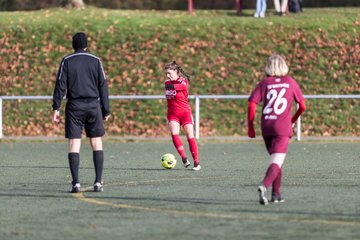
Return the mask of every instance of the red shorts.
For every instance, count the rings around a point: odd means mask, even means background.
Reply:
[[[185,126],[186,124],[190,124],[194,125],[192,114],[191,112],[184,112],[180,113],[168,112],[167,114],[167,118],[168,122],[173,121],[174,121],[178,122],[181,126]]]
[[[291,137],[287,136],[263,136],[263,137],[266,147],[267,150],[270,155],[274,153],[287,153],[288,149],[288,145]]]

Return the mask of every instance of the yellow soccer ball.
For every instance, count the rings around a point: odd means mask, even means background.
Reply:
[[[177,161],[174,155],[170,153],[167,153],[163,155],[161,159],[161,163],[162,167],[164,167],[166,169],[171,169],[175,167],[177,162]]]

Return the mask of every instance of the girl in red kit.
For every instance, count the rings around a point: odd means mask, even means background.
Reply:
[[[179,135],[181,125],[186,133],[186,135],[194,162],[194,167],[191,169],[198,172],[201,168],[198,157],[198,149],[196,141],[194,137],[194,126],[191,107],[188,102],[188,93],[189,77],[177,63],[174,60],[173,62],[166,64],[164,68],[168,79],[165,82],[165,94],[166,96],[168,109],[167,114],[168,125],[172,138],[173,143],[181,157],[185,168],[187,168],[190,164],[186,156],[183,144]]]
[[[292,126],[305,109],[305,101],[301,91],[295,80],[287,75],[289,69],[283,57],[274,53],[269,58],[265,67],[265,72],[267,76],[258,84],[248,100],[248,136],[255,139],[255,132],[253,123],[255,114],[256,104],[263,102],[261,125],[262,133],[266,148],[270,156],[270,163],[264,178],[261,184],[258,188],[259,196],[259,202],[264,205],[268,204],[268,200],[266,192],[268,188],[272,185],[272,202],[284,202],[280,192],[282,172],[282,166],[284,162],[288,148],[289,141],[292,134]],[[292,105],[294,99],[300,105],[297,111],[292,117]]]

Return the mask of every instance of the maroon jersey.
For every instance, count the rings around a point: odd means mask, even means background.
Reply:
[[[292,106],[293,100],[299,102],[305,100],[298,85],[294,79],[288,76],[282,77],[267,77],[258,84],[248,100],[257,104],[262,101],[265,102],[262,109],[261,126],[263,136],[292,136],[292,125],[291,121],[292,113]]]
[[[188,102],[188,80],[184,78],[180,77],[179,79],[173,81],[169,80],[165,80],[165,85],[169,84],[173,84],[175,89],[171,90],[165,90],[165,95],[167,100],[168,112],[169,113],[175,113],[190,112],[191,115],[191,110],[190,106]]]

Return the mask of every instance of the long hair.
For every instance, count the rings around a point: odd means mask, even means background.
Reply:
[[[170,63],[165,64],[165,65],[164,69],[166,70],[171,69],[169,70],[174,70],[182,77],[188,80],[189,82],[190,80],[190,76],[187,74],[185,72],[182,68],[181,65],[177,64],[176,61],[173,61]]]
[[[279,77],[287,75],[289,68],[286,62],[284,57],[278,54],[272,54],[268,59],[265,67],[265,71],[266,75],[271,76],[277,76]]]

